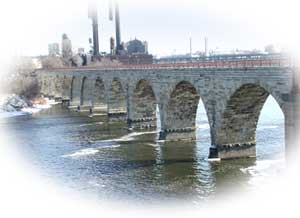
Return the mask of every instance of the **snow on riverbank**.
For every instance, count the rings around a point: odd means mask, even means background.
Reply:
[[[34,113],[36,113],[44,109],[46,109],[50,108],[52,104],[57,104],[54,100],[50,100],[47,98],[42,98],[42,102],[40,99],[39,103],[32,102],[14,94],[10,94],[12,95],[1,95],[0,98],[0,119],[2,118],[6,118],[18,116],[30,115]]]

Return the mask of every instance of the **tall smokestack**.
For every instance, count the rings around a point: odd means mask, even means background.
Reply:
[[[98,27],[98,21],[97,4],[96,6],[95,1],[90,1],[89,4],[89,12],[88,17],[92,19],[93,37],[93,55],[95,56],[99,56],[99,44]]]
[[[113,21],[113,5],[112,0],[110,0],[109,3],[109,20],[112,21]]]
[[[116,30],[116,53],[119,54],[122,46],[121,45],[121,38],[120,25],[120,21],[119,6],[117,0],[115,3],[115,14]]]

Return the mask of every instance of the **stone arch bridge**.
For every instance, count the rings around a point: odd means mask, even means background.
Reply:
[[[254,156],[256,151],[256,129],[260,113],[265,102],[269,95],[273,96],[282,110],[285,117],[285,129],[286,149],[287,153],[292,153],[299,128],[299,120],[300,106],[299,102],[297,69],[279,64],[258,65],[252,64],[223,66],[225,65],[206,66],[194,64],[176,64],[170,65],[166,64],[97,68],[42,69],[37,72],[41,87],[41,93],[47,96],[68,101],[70,105],[104,110],[110,115],[119,114],[125,114],[129,126],[133,128],[140,128],[155,127],[158,118],[161,122],[160,140],[195,140],[195,126],[197,107],[200,99],[202,100],[206,111],[210,128],[212,145],[210,151],[210,157],[223,159]],[[158,106],[160,113],[160,117],[156,117],[156,110]]]

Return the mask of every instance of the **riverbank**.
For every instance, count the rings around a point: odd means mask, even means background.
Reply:
[[[21,97],[15,94],[8,94],[4,95],[0,95],[0,119],[2,118],[6,118],[18,116],[30,115],[34,113],[36,113],[44,109],[46,109],[50,108],[52,104],[58,104],[53,100],[51,100],[47,98],[41,97],[35,98],[31,100],[26,99],[25,97]]]

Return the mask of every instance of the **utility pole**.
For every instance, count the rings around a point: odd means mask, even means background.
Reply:
[[[192,62],[192,37],[190,37],[190,58]]]
[[[209,38],[205,37],[205,57],[208,57],[209,56],[208,51],[208,39]]]

